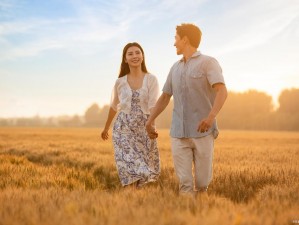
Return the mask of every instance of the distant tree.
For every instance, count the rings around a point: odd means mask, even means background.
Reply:
[[[47,118],[47,122],[46,120],[47,126],[53,127],[51,126],[58,126],[59,124],[59,123],[55,117],[51,117]]]
[[[285,130],[299,130],[299,115],[298,111],[299,105],[299,89],[293,88],[291,89],[286,89],[282,91],[279,97],[279,107],[276,113],[275,114],[275,127],[276,129]]]
[[[5,119],[0,119],[0,126],[9,126],[9,121]]]
[[[279,107],[278,111],[282,113],[298,114],[299,104],[299,89],[292,88],[294,89],[286,89],[282,91],[279,97]]]
[[[101,111],[98,105],[97,104],[93,104],[86,110],[85,115],[85,125],[90,126],[100,126],[100,121],[101,123],[100,116],[100,111]]]
[[[271,96],[267,95],[266,93],[255,90],[250,90],[242,93],[236,92],[229,92],[227,100],[217,117],[220,129],[265,129],[288,130],[299,130],[299,115],[298,111],[299,105],[299,88],[291,88],[282,91],[279,97],[279,108],[274,112]],[[22,118],[0,119],[0,126],[60,126],[67,127],[90,126],[103,127],[106,121],[110,106],[105,104],[101,109],[97,104],[92,104],[86,111],[84,116],[64,116],[45,118],[40,118],[38,115],[30,118]],[[170,128],[171,124],[173,107],[173,101],[172,98],[169,104],[164,111],[160,114],[156,120],[156,124],[157,128]]]
[[[42,126],[43,124],[42,120],[39,115],[37,115],[32,118],[30,118],[30,126]]]
[[[32,126],[32,123],[30,118],[17,118],[16,122],[16,126],[24,127],[25,126]]]
[[[108,114],[110,107],[109,105],[104,105],[100,110],[99,119],[100,123],[99,121],[101,127],[104,127]]]
[[[80,117],[78,115],[74,115],[71,120],[71,122],[72,126],[73,126],[77,127],[82,125],[82,121]]]
[[[26,127],[30,127],[30,126],[34,127],[39,126],[43,126],[43,123],[41,118],[37,115],[37,116],[29,118],[21,117],[23,118],[17,118],[16,121],[16,126]]]
[[[81,118],[77,115],[75,115],[71,117],[70,116],[64,117],[59,118],[59,126],[66,127],[78,127],[82,126],[82,123],[83,125]]]
[[[273,110],[272,97],[262,92],[254,90],[250,90],[242,93],[229,92],[228,97],[218,117],[218,121],[220,125],[220,127],[230,129],[267,129],[270,123],[269,118],[270,115]]]
[[[158,116],[156,120],[156,124],[157,128],[170,128],[171,125],[173,106],[173,100],[171,99],[168,105],[162,113]]]

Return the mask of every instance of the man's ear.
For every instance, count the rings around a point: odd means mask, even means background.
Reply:
[[[187,36],[184,36],[183,39],[184,44],[188,44],[189,42],[189,40]]]

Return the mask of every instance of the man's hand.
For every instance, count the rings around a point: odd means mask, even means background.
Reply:
[[[200,121],[198,126],[197,131],[203,133],[208,131],[211,127],[214,121],[214,118],[206,117],[208,118],[206,118],[201,121]]]
[[[150,139],[156,139],[158,137],[158,133],[156,132],[155,127],[152,123],[148,121],[145,126],[146,126],[146,130]]]
[[[197,131],[203,133],[208,131],[211,127],[216,117],[216,116],[222,107],[227,97],[227,91],[226,86],[222,83],[217,83],[213,85],[213,89],[216,91],[216,95],[214,103],[212,108],[207,118],[205,118],[201,121],[200,122],[198,126]]]

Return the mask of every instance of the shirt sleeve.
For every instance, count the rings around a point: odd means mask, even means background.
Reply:
[[[117,106],[119,102],[118,91],[118,82],[119,84],[118,79],[115,83],[115,84],[112,91],[110,103],[110,107],[115,111],[117,111]]]
[[[159,86],[158,81],[156,77],[152,75],[149,83],[149,95],[148,108],[150,109],[154,107],[158,99],[159,95]]]
[[[163,92],[168,94],[172,96],[173,95],[172,84],[172,68],[174,67],[171,68],[166,81],[162,90]]]
[[[222,68],[220,66],[218,62],[215,58],[212,58],[207,62],[206,69],[207,78],[211,86],[217,83],[221,83],[225,84],[224,79],[222,72]]]

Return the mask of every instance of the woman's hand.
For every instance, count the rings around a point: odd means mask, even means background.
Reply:
[[[104,129],[101,134],[101,137],[104,141],[108,139],[109,137],[108,133],[108,129]]]
[[[148,121],[147,120],[145,127],[146,125],[146,130],[150,139],[156,139],[158,137],[158,133],[156,132],[155,127],[153,124]]]

